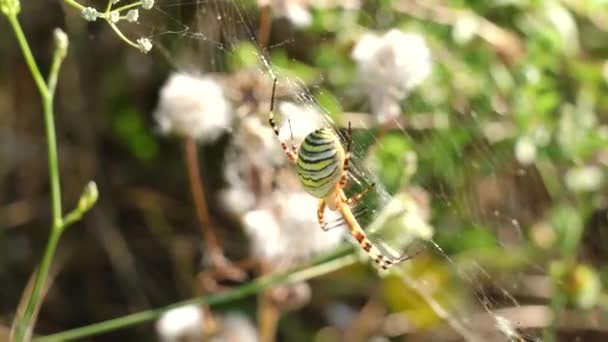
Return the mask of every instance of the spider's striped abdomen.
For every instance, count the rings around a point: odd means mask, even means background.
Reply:
[[[306,136],[299,149],[296,166],[297,173],[305,191],[318,198],[324,198],[332,192],[340,180],[342,174],[345,155],[344,150],[336,133],[331,128],[322,128],[314,131]]]

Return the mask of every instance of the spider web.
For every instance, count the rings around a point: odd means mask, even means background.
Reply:
[[[397,122],[387,133],[380,133],[366,116],[351,115],[336,124],[316,99],[325,93],[315,84],[307,86],[285,67],[279,68],[270,56],[279,55],[281,48],[299,44],[295,28],[291,33],[292,37],[266,48],[260,47],[255,33],[258,22],[256,5],[245,1],[162,1],[157,4],[153,13],[142,19],[141,31],[152,38],[156,49],[175,70],[219,73],[231,71],[230,60],[241,57],[243,44],[253,47],[256,64],[247,68],[269,82],[276,77],[282,90],[277,102],[288,100],[317,112],[318,117],[309,119],[336,129],[345,140],[345,122],[350,120],[355,128],[353,143],[353,161],[349,176],[348,196],[357,193],[373,182],[376,188],[354,211],[372,239],[385,252],[394,255],[406,253],[416,256],[400,269],[398,277],[377,278],[387,293],[384,297],[392,311],[406,313],[406,317],[387,314],[383,326],[376,331],[377,336],[393,337],[402,335],[428,332],[436,340],[520,341],[540,339],[539,331],[525,331],[526,310],[538,299],[527,291],[529,277],[514,269],[513,264],[524,264],[533,275],[546,275],[542,267],[531,262],[509,257],[524,247],[522,225],[530,223],[535,211],[530,194],[520,189],[529,185],[533,194],[538,177],[534,170],[508,162],[511,151],[473,135],[464,129],[454,135],[444,134],[448,127],[458,127],[463,121],[483,132],[492,123],[474,115],[462,119],[457,113],[434,112],[424,113],[424,105],[408,101],[409,123]],[[429,170],[430,174],[418,174],[414,171],[409,183],[396,193],[389,194],[378,175],[378,162],[374,156],[385,148],[387,136],[405,136],[410,143],[409,150],[416,154],[420,169]],[[430,312],[446,325],[434,324],[428,316],[413,324],[408,319],[415,320],[417,310]],[[430,220],[418,217],[412,210],[422,207],[430,211]],[[471,242],[469,248],[457,250],[456,242],[466,245]],[[447,178],[460,180],[453,184],[447,184],[442,180]],[[415,195],[420,193],[428,195],[426,203]],[[279,109],[277,116],[285,118],[290,117]],[[443,155],[457,156],[457,159],[442,159]],[[282,126],[282,138],[288,138],[287,134]],[[295,127],[299,125],[295,118],[290,122]],[[409,296],[419,298],[415,300],[403,299]],[[341,225],[339,219],[331,225]],[[312,212],[301,215],[316,215]]]

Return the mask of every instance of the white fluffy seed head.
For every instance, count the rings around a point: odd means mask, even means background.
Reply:
[[[194,138],[200,142],[207,143],[215,141],[221,134],[229,129],[233,119],[229,104],[225,97],[222,89],[216,80],[210,77],[179,73],[172,75],[161,89],[159,102],[155,114],[155,118],[162,133]]]
[[[160,340],[166,342],[174,342],[188,340],[200,340],[203,334],[204,318],[203,312],[200,307],[193,305],[179,307],[168,311],[163,314],[156,323],[156,330]]]
[[[352,57],[357,64],[359,77],[370,96],[374,113],[380,117],[381,121],[394,118],[400,113],[399,102],[405,98],[411,91],[419,85],[430,75],[432,68],[432,63],[430,51],[423,37],[415,33],[406,33],[396,29],[392,29],[384,34],[366,33],[359,40],[353,50]]]
[[[241,146],[254,164],[261,163],[272,166],[280,164],[284,159],[282,151],[274,133],[268,124],[253,116],[248,116],[242,120],[239,132],[242,133],[235,139],[238,139],[237,143]]]
[[[324,117],[315,106],[304,104],[299,104],[291,102],[281,102],[278,106],[280,116],[279,139],[289,144],[291,141],[291,135],[293,132],[293,139],[295,144],[299,144],[308,134],[317,129],[326,126],[326,123],[322,121]],[[289,122],[291,122],[291,130],[290,126]]]
[[[343,238],[343,230],[339,227],[326,232],[321,229],[316,218],[316,208],[318,200],[302,191],[295,193],[276,193],[276,205],[275,210],[258,209],[250,211],[243,216],[243,223],[250,240],[252,252],[255,256],[260,258],[277,267],[285,267],[300,260],[336,247]],[[333,222],[337,217],[331,215],[331,211],[326,211],[326,221]]]
[[[221,326],[216,336],[211,339],[212,342],[258,342],[258,333],[251,321],[245,315],[238,313],[227,313],[221,320]]]

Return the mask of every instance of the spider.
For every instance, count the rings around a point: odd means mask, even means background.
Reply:
[[[330,128],[320,128],[306,135],[298,150],[293,143],[289,147],[285,142],[280,141],[282,149],[289,160],[295,164],[298,177],[305,191],[319,199],[317,214],[318,221],[324,232],[330,229],[324,219],[324,214],[326,207],[330,210],[338,210],[342,216],[351,234],[357,241],[361,247],[384,271],[396,264],[409,259],[408,255],[397,258],[384,255],[368,238],[351,211],[350,205],[358,203],[374,186],[374,183],[355,196],[347,198],[343,190],[346,186],[350,160],[350,149],[352,141],[352,129],[349,121],[346,148],[345,150],[336,132]],[[279,129],[274,118],[274,103],[277,80],[274,79],[272,91],[268,121],[275,134],[279,139]]]

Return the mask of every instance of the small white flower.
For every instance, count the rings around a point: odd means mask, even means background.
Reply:
[[[160,99],[155,114],[155,118],[162,133],[191,137],[199,141],[207,143],[215,141],[221,134],[229,129],[233,119],[229,104],[225,97],[222,89],[216,80],[208,76],[204,77],[181,73],[176,73],[170,77],[160,91]]]
[[[112,11],[111,13],[110,11],[109,18],[110,22],[115,23],[119,22],[120,18],[120,13],[117,11]]]
[[[86,21],[94,22],[101,14],[94,8],[92,7],[86,7],[82,10],[81,14]]]
[[[179,307],[165,312],[156,323],[156,330],[161,340],[165,342],[174,342],[186,340],[200,340],[202,337],[204,322],[204,314],[200,307],[193,305]]]
[[[139,15],[139,13],[137,9],[132,9],[128,11],[126,15],[126,18],[128,22],[137,22]]]
[[[111,0],[112,4],[114,5],[119,3],[121,1],[119,0]]]
[[[142,0],[142,8],[146,10],[150,10],[154,5],[154,0]]]
[[[423,37],[414,33],[406,33],[396,29],[392,29],[383,35],[368,33],[364,34],[353,49],[352,57],[357,63],[359,77],[370,95],[374,113],[382,120],[392,119],[399,115],[399,101],[403,100],[412,90],[420,84],[431,74],[432,64],[430,52]]]
[[[567,187],[573,191],[584,192],[595,191],[599,189],[603,182],[603,176],[602,171],[599,167],[595,166],[586,166],[570,169],[566,174],[565,179]]]
[[[142,38],[144,37],[137,39],[137,42],[139,50],[143,53],[147,53],[148,52],[152,49],[152,45],[151,41],[147,38]]]

